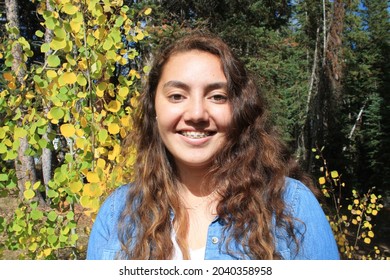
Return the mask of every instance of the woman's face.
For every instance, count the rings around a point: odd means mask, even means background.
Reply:
[[[193,50],[186,52],[174,54],[165,65],[157,87],[155,102],[158,129],[163,142],[175,159],[178,168],[208,168],[214,156],[226,142],[226,134],[232,118],[232,108],[227,96],[227,81],[222,69],[221,60],[216,56],[207,52]]]

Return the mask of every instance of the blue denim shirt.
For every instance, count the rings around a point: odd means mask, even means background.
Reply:
[[[279,228],[274,227],[274,234],[276,245],[276,249],[285,260],[298,259],[313,259],[311,260],[339,259],[339,252],[331,228],[321,207],[317,200],[310,190],[300,182],[290,178],[286,178],[286,190],[284,197],[286,204],[295,218],[300,222],[295,222],[295,229],[297,233],[304,233],[300,245],[299,250],[296,254],[295,244],[285,231]],[[113,260],[120,247],[120,243],[118,237],[117,225],[120,214],[125,206],[129,185],[125,185],[115,190],[106,200],[101,207],[94,223],[89,239],[87,255],[87,259],[94,259]],[[240,259],[241,257],[234,255],[228,254],[224,248],[224,239],[222,234],[223,228],[223,222],[217,217],[209,225],[204,258],[216,260],[235,259]],[[234,245],[229,248],[241,248],[241,245]]]

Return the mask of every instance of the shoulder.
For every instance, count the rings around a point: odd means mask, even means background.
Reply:
[[[286,176],[285,184],[285,188],[284,199],[287,206],[291,207],[293,212],[296,212],[300,208],[306,206],[313,205],[319,205],[318,201],[313,192],[305,185],[300,181]],[[292,214],[298,214],[294,213]]]
[[[124,208],[126,204],[127,196],[130,186],[130,184],[126,184],[119,187],[112,192],[106,199],[100,208],[99,211],[98,215],[103,215],[101,214],[107,215],[113,218],[121,213]]]
[[[120,246],[118,238],[118,230],[117,232],[119,218],[126,204],[127,199],[127,195],[130,185],[128,184],[117,188],[109,195],[100,208],[97,215],[89,237],[87,255],[87,259],[113,259]]]

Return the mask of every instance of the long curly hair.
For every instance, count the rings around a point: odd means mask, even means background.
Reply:
[[[122,247],[117,257],[124,259],[171,259],[174,253],[172,238],[173,224],[177,225],[176,232],[176,240],[185,260],[190,258],[186,240],[189,222],[186,211],[182,205],[178,192],[178,175],[173,158],[162,142],[157,128],[155,106],[155,98],[157,86],[167,61],[173,55],[194,50],[207,52],[217,56],[221,61],[228,87],[228,98],[232,107],[232,121],[226,138],[226,143],[216,155],[206,178],[208,185],[220,186],[223,181],[225,186],[219,190],[220,200],[217,207],[217,216],[224,221],[224,233],[227,239],[227,251],[234,255],[245,255],[253,259],[278,259],[282,257],[276,252],[273,231],[274,225],[284,228],[299,248],[299,239],[294,235],[293,218],[288,214],[283,198],[286,176],[297,178],[310,187],[310,178],[300,171],[298,164],[290,155],[269,121],[264,98],[245,67],[223,40],[210,34],[197,33],[188,35],[161,49],[154,59],[143,93],[140,98],[140,105],[134,119],[134,131],[127,137],[124,149],[134,146],[137,150],[137,156],[134,168],[135,178],[129,190],[126,207],[121,216],[119,223],[119,236]],[[243,252],[236,252],[230,249],[232,241],[242,245]]]

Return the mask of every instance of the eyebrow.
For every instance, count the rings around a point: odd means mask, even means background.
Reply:
[[[190,88],[190,86],[180,81],[174,80],[173,80],[166,82],[163,86],[163,88],[179,88],[185,90],[189,90]],[[207,92],[210,91],[218,89],[222,89],[227,90],[227,82],[214,82],[216,83],[211,83],[207,85],[206,85],[205,89]]]

